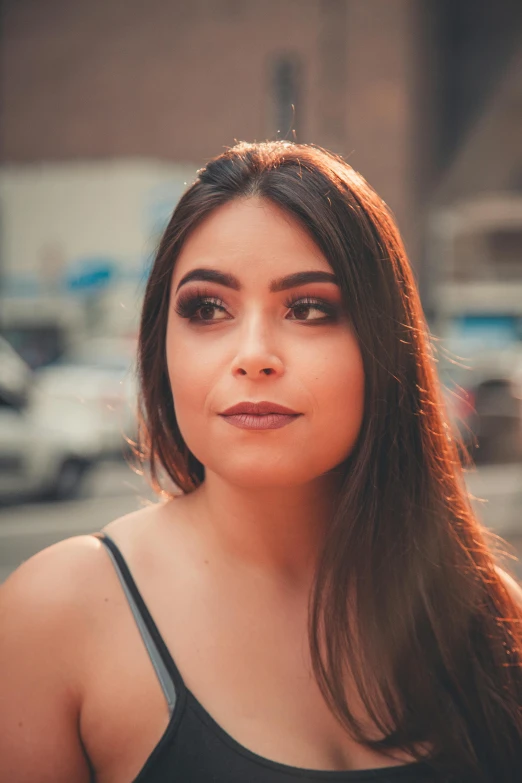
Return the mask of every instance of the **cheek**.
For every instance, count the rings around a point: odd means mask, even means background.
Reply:
[[[332,460],[337,455],[341,461],[347,457],[353,446],[361,428],[364,412],[365,377],[362,357],[357,343],[351,335],[334,346],[309,374],[307,385],[314,399],[315,416],[317,429],[324,433],[322,440],[324,448],[332,452]]]
[[[213,368],[212,363],[213,356],[207,357],[200,346],[198,350],[185,340],[168,339],[166,347],[168,373],[178,419],[180,415],[189,414],[193,411],[199,412],[200,417],[204,410],[204,405],[212,379]]]
[[[208,468],[214,461],[213,451],[223,446],[213,437],[215,411],[211,410],[213,397],[212,393],[218,384],[223,371],[220,353],[211,344],[210,340],[206,346],[204,340],[192,340],[186,335],[181,335],[174,328],[167,336],[166,351],[167,367],[177,423],[182,437],[189,449]]]

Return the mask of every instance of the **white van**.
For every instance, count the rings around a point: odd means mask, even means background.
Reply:
[[[32,371],[4,339],[0,337],[0,499],[34,496],[57,499],[71,498],[78,494],[87,471],[99,456],[99,444],[88,424],[79,417],[69,416],[59,409],[50,412],[48,406],[42,405],[42,400]]]

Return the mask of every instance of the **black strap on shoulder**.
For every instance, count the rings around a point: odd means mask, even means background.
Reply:
[[[164,691],[169,705],[173,709],[175,698],[175,691],[180,691],[183,686],[182,678],[149,610],[137,586],[129,568],[118,546],[106,533],[101,532],[92,534],[101,541],[109,551],[112,560],[128,599],[137,624],[148,652]],[[168,686],[167,679],[171,681],[174,687]],[[166,679],[164,668],[169,673]]]

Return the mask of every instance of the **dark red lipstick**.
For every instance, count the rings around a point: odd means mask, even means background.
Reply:
[[[259,402],[241,402],[228,408],[219,415],[229,423],[242,429],[258,430],[277,429],[285,426],[293,421],[302,414],[279,404],[267,401]]]

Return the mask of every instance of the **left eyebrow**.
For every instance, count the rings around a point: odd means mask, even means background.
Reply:
[[[271,281],[269,287],[269,292],[274,293],[279,292],[304,285],[309,283],[326,282],[338,285],[337,277],[332,273],[318,270],[314,271],[304,271],[291,274]],[[191,281],[200,281],[213,282],[237,291],[241,291],[241,285],[237,277],[231,274],[208,268],[196,268],[187,273],[181,280],[176,288],[176,292],[184,285]]]

